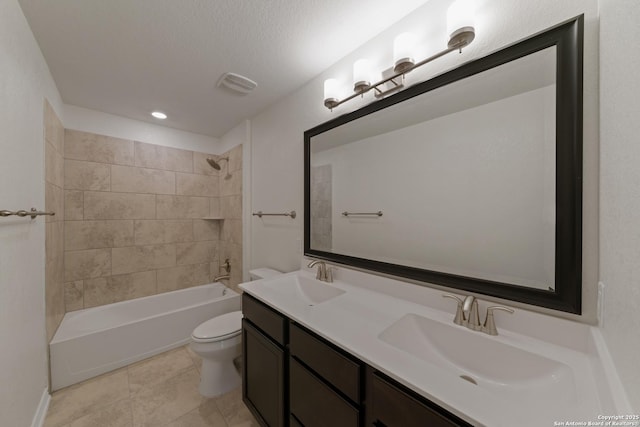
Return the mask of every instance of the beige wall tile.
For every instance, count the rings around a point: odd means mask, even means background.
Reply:
[[[217,259],[218,255],[218,241],[206,241],[204,242],[182,243],[176,244],[176,257],[177,265],[208,263]]]
[[[146,245],[181,242],[189,242],[194,240],[194,228],[191,219],[186,220],[136,220],[134,228],[135,232],[135,245]]]
[[[178,219],[201,218],[208,216],[210,207],[208,198],[204,197],[174,196],[166,195],[157,195],[157,219]]]
[[[64,220],[82,220],[84,216],[84,194],[82,191],[64,190]]]
[[[64,154],[64,128],[59,118],[47,100],[45,98],[44,105],[44,113],[45,135],[45,140],[52,144],[60,154]]]
[[[222,221],[221,230],[221,240],[232,243],[238,244],[242,244],[242,220],[230,219],[226,219]]]
[[[223,260],[228,258],[232,264],[232,269],[235,269],[235,266],[242,264],[242,245],[224,241],[220,240],[220,246],[219,259]]]
[[[220,199],[219,197],[209,198],[210,206],[210,208],[209,215],[213,217],[220,217],[221,215]]]
[[[184,265],[165,269],[157,270],[157,292],[159,293],[171,291],[209,283],[210,281],[210,272],[209,263],[204,264]]]
[[[242,168],[242,145],[238,145],[225,153],[223,156],[229,157],[229,171],[231,172],[236,171],[240,171]]]
[[[64,193],[61,188],[47,182],[45,184],[45,211],[50,212],[54,212],[55,216],[45,216],[45,222],[53,222],[64,221],[65,216],[64,207]]]
[[[85,415],[105,407],[119,400],[128,395],[128,376],[126,370],[118,370],[113,373],[102,375],[96,378],[63,389],[52,394],[51,401],[47,414],[46,427],[58,427],[63,426]]]
[[[154,219],[156,214],[155,204],[156,196],[151,194],[119,193],[95,192],[84,192],[84,219]]]
[[[112,263],[112,268],[113,274],[122,274],[171,267],[176,265],[176,246],[172,244],[160,245],[138,246],[122,248],[112,248],[112,254],[113,258]]]
[[[150,168],[183,172],[193,172],[193,153],[194,152],[135,141],[135,165]]]
[[[136,167],[113,165],[111,167],[111,190],[115,192],[138,193],[169,194],[176,194],[176,181],[174,172]]]
[[[71,160],[65,160],[64,169],[64,188],[68,190],[83,190],[106,191],[110,191],[110,166],[102,163]]]
[[[242,173],[238,171],[234,171],[229,178],[225,177],[220,179],[220,196],[242,195]]]
[[[220,214],[223,218],[228,219],[242,219],[242,195],[235,195],[233,196],[226,196],[220,197]]]
[[[193,173],[206,175],[219,176],[220,172],[215,169],[207,162],[207,158],[213,158],[217,160],[220,156],[205,153],[195,152],[193,154]]]
[[[109,277],[85,280],[84,285],[84,304],[86,308],[108,304],[156,294],[156,271],[145,271],[129,274],[115,275]]]
[[[65,311],[68,312],[83,309],[84,307],[84,281],[80,280],[79,281],[69,282],[65,283],[64,288],[64,293]]]
[[[199,196],[214,197],[219,195],[218,187],[218,176],[212,176],[181,173],[176,173],[177,183],[176,181],[177,194],[182,195]]]
[[[45,313],[47,340],[50,341],[54,334],[64,315],[64,263],[63,240],[64,221],[45,223]]]
[[[65,229],[65,251],[75,250],[105,248],[132,246],[134,243],[134,224],[133,220],[101,220],[99,221],[67,221]]]
[[[61,188],[64,186],[64,160],[62,154],[56,150],[52,144],[48,142],[45,142],[45,181],[55,185]]]
[[[134,158],[133,141],[112,137],[67,129],[65,131],[65,150],[64,154],[66,159],[71,159],[113,164],[130,165],[134,165]]]
[[[111,273],[111,249],[91,249],[93,250],[66,251],[64,256],[65,274],[65,280],[70,281],[109,276]]]
[[[193,220],[193,236],[195,241],[201,241],[214,240],[216,241],[220,239],[220,221],[216,220]]]

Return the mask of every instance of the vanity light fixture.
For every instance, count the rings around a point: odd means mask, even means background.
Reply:
[[[159,111],[153,111],[151,114],[154,118],[162,120],[167,119],[168,116],[164,113]]]
[[[376,97],[380,98],[392,92],[400,90],[403,86],[404,75],[413,70],[453,51],[460,51],[474,40],[475,36],[473,0],[455,0],[447,12],[447,30],[449,38],[447,48],[421,61],[416,63],[414,57],[414,49],[415,45],[413,37],[410,33],[403,33],[395,38],[393,56],[394,63],[392,68],[383,72],[383,79],[374,83],[370,82],[371,72],[368,65],[368,61],[361,59],[354,64],[354,93],[342,99],[339,98],[339,82],[334,79],[327,79],[324,84],[324,106],[331,110],[348,101],[373,89]],[[391,89],[383,89],[388,82],[392,85]]]

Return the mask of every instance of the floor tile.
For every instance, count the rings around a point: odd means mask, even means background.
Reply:
[[[224,418],[216,405],[215,398],[211,399],[207,399],[203,398],[199,407],[195,409],[167,425],[166,427],[228,427]]]
[[[134,427],[148,426],[153,427],[164,425],[197,408],[200,404],[202,399],[198,391],[199,375],[194,367],[165,381],[149,387],[145,387],[132,397],[133,413],[133,423]]]
[[[231,427],[259,427],[259,425],[248,409],[242,401],[241,392],[241,387],[222,395],[216,399],[216,403],[227,424]]]
[[[202,358],[195,353],[190,347],[188,344],[185,348],[188,353],[192,359],[195,365],[199,372],[201,371],[202,362]]]
[[[194,367],[194,363],[184,347],[182,347],[157,355],[149,359],[130,365],[128,369],[129,377],[129,389],[132,395],[140,392],[142,388],[153,386]]]
[[[108,406],[86,415],[72,422],[68,427],[132,427],[133,423],[131,401],[128,397]]]
[[[126,369],[121,369],[66,388],[53,393],[45,422],[45,427],[61,427],[83,416],[113,403],[129,395],[128,378]]]

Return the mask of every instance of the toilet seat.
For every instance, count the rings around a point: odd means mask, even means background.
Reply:
[[[237,336],[241,333],[242,315],[242,311],[234,311],[213,318],[200,324],[192,333],[192,338],[194,342],[216,342],[228,339]]]

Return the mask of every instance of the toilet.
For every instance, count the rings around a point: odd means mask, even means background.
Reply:
[[[195,328],[192,334],[190,348],[202,358],[201,378],[199,388],[200,394],[206,397],[214,397],[232,390],[240,385],[240,376],[233,364],[234,359],[241,355],[241,333],[242,311],[234,311],[213,318],[204,322]],[[251,280],[258,280],[277,276],[283,273],[269,268],[260,268],[249,271]]]

